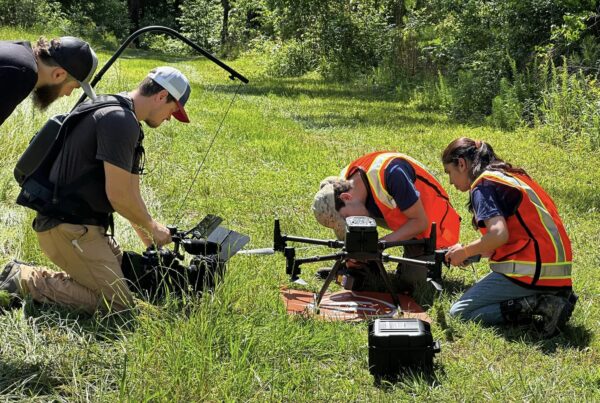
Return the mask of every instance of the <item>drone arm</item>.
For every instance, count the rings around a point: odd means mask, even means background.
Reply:
[[[283,238],[287,241],[299,242],[309,244],[320,245],[327,246],[331,248],[340,248],[344,247],[344,242],[335,240],[326,240],[311,238],[299,237],[287,235],[283,235]]]
[[[386,262],[407,263],[424,267],[436,266],[436,262],[413,259],[401,257],[391,256],[386,254],[382,254],[382,262]]]
[[[441,281],[442,275],[442,265],[444,262],[444,258],[445,252],[442,250],[435,250],[434,261],[426,261],[414,259],[400,257],[390,256],[386,254],[382,254],[382,261],[385,262],[391,261],[392,262],[403,263],[407,263],[427,268],[427,277],[429,282],[430,280],[436,289],[441,290],[441,286],[437,282]]]
[[[305,258],[295,259],[298,265],[306,263],[311,263],[324,261],[335,260],[346,257],[345,256],[345,252],[338,252],[338,253],[320,256],[309,257]]]
[[[432,221],[430,232],[430,237],[421,239],[413,239],[397,241],[391,241],[380,240],[379,243],[380,250],[382,251],[392,247],[414,245],[423,245],[425,248],[425,253],[430,254],[434,253],[436,246],[436,223]]]

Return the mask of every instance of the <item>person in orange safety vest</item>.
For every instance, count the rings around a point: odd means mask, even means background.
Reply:
[[[515,167],[499,158],[489,144],[467,138],[459,138],[450,143],[442,154],[442,162],[451,182],[459,191],[469,192],[470,198],[469,206],[472,213],[474,227],[480,230],[482,237],[466,245],[457,244],[449,248],[445,260],[460,267],[469,256],[480,255],[489,257],[489,264],[492,272],[465,293],[450,309],[451,315],[490,324],[529,322],[533,318],[540,319],[542,336],[548,337],[555,335],[571,316],[577,297],[572,291],[572,251],[570,241],[553,200],[523,169]]]
[[[432,221],[436,223],[436,248],[445,248],[459,242],[460,218],[450,203],[446,191],[431,173],[418,161],[404,154],[393,152],[382,151],[369,153],[355,160],[343,169],[339,177],[329,177],[321,182],[321,188],[314,198],[313,211],[318,222],[323,225],[333,229],[338,239],[344,239],[345,227],[345,218],[352,216],[368,216],[374,218],[379,225],[392,231],[380,239],[388,241],[429,238]],[[411,287],[426,279],[427,269],[415,266],[408,267],[400,266],[401,278]],[[422,257],[424,253],[422,246],[405,247],[405,257]]]

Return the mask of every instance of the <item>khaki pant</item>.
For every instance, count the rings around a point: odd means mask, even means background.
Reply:
[[[42,250],[54,263],[65,272],[57,272],[45,269],[21,265],[21,287],[24,294],[30,294],[35,301],[44,302],[51,302],[92,313],[97,309],[120,311],[132,306],[132,296],[123,277],[121,266],[122,253],[118,244],[113,238],[106,235],[103,227],[89,225],[61,224],[49,230],[37,233],[39,243]]]

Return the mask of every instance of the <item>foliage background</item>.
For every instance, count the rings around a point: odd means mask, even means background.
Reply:
[[[544,138],[557,144],[576,139],[585,140],[592,149],[600,147],[599,108],[586,106],[600,103],[597,85],[600,49],[598,41],[600,30],[598,6],[594,0],[553,1],[549,0],[334,0],[325,2],[318,0],[293,1],[289,0],[102,0],[91,2],[79,2],[71,0],[0,0],[0,23],[27,28],[56,26],[62,34],[78,35],[113,46],[139,27],[154,24],[165,25],[179,30],[204,47],[225,57],[234,58],[249,52],[267,57],[265,72],[274,77],[296,77],[313,71],[327,79],[342,82],[364,82],[413,101],[422,109],[438,110],[457,121],[489,125],[511,131],[519,126],[544,127]],[[137,47],[178,55],[189,54],[189,49],[177,41],[160,35],[148,35],[135,43]]]

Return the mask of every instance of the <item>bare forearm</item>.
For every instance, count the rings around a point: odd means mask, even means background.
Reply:
[[[133,223],[130,222],[133,228],[146,247],[153,245],[153,241],[151,235],[152,234],[149,234],[147,230],[143,229],[137,225]]]
[[[140,197],[136,197],[135,194],[123,194],[118,197],[111,197],[110,202],[116,212],[128,220],[137,229],[141,229],[151,233],[152,224],[153,220],[148,211],[145,204]]]
[[[460,244],[453,245],[448,251],[445,256],[447,261],[454,265],[462,265],[465,260],[472,256],[479,255],[486,255],[493,251],[508,241],[509,235],[505,220],[502,216],[496,216],[485,221],[488,232],[480,238],[464,246]]]
[[[480,238],[464,246],[467,251],[467,256],[484,255],[488,254],[493,251],[500,246],[505,243],[502,237],[495,233],[488,232]]]
[[[390,242],[401,241],[411,239],[415,237],[424,231],[425,227],[421,221],[417,219],[409,219],[404,225],[397,230],[381,238],[383,240]]]

